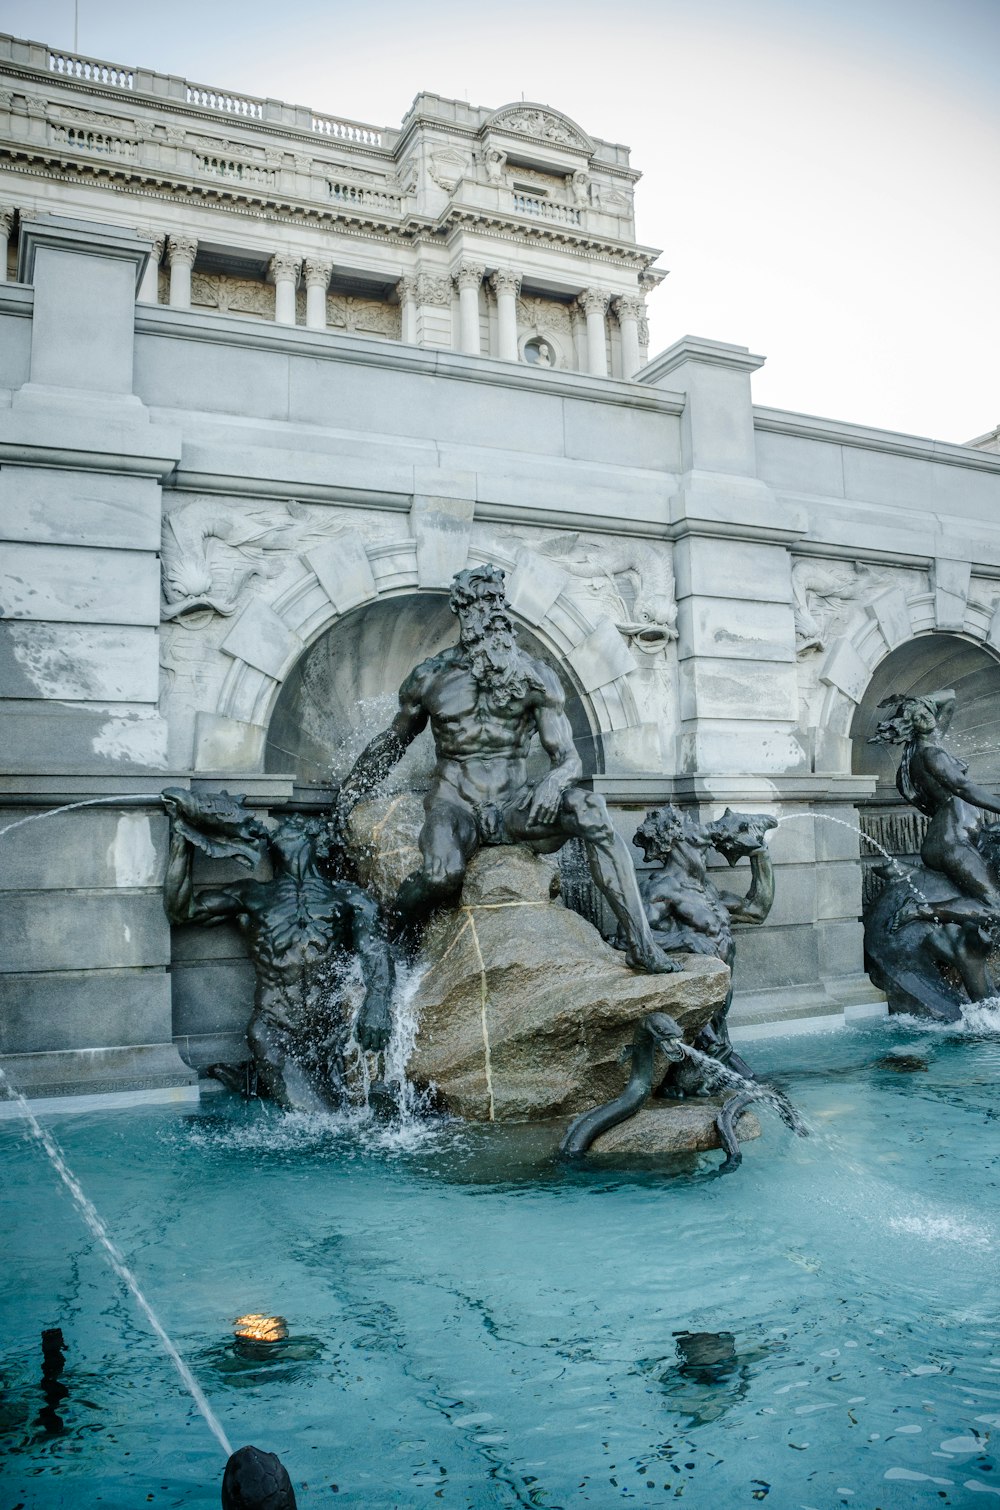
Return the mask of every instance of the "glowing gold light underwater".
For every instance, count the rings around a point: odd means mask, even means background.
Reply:
[[[235,1337],[242,1339],[264,1342],[278,1342],[286,1340],[288,1336],[288,1323],[282,1316],[268,1316],[261,1314],[247,1314],[236,1319],[233,1325]]]

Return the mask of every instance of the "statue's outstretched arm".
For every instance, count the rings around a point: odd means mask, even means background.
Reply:
[[[415,671],[404,683],[399,694],[400,708],[392,724],[369,743],[358,758],[340,790],[338,805],[345,817],[355,805],[374,790],[383,781],[411,743],[425,729],[429,715],[423,704]]]
[[[945,749],[939,746],[925,749],[924,758],[932,775],[958,797],[972,805],[996,813],[1000,813],[1000,799],[968,778],[960,763]]]

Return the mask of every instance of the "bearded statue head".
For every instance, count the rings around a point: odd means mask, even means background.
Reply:
[[[489,691],[494,700],[502,706],[526,694],[527,680],[516,638],[516,629],[508,611],[504,582],[504,572],[490,563],[458,572],[453,580],[449,601],[452,612],[458,616],[460,627],[460,643],[468,658],[474,680]]]

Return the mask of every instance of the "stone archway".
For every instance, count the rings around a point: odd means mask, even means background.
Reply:
[[[455,642],[455,621],[445,593],[416,593],[374,601],[346,613],[304,652],[283,683],[269,723],[265,753],[265,770],[294,774],[299,782],[314,784],[345,776],[367,742],[388,725],[396,711],[398,687],[416,664]],[[527,652],[549,664],[562,681],[575,742],[587,775],[602,769],[602,749],[595,739],[584,701],[564,662],[547,651],[535,634],[521,625],[518,639]],[[420,790],[433,764],[433,747],[428,730],[417,739],[397,769],[397,779],[411,789]]]
[[[473,507],[459,500],[416,499],[409,516],[410,532],[372,544],[350,527],[302,558],[300,574],[272,601],[255,595],[233,623],[220,647],[230,663],[215,709],[200,712],[196,720],[194,766],[195,771],[258,772],[265,770],[268,733],[283,687],[306,651],[352,611],[375,602],[397,603],[405,596],[446,593],[454,573],[469,565],[490,561],[506,570],[509,599],[515,618],[532,634],[537,652],[549,657],[580,701],[594,745],[589,768],[615,771],[659,768],[659,730],[641,720],[628,678],[637,665],[627,644],[608,615],[591,617],[572,596],[573,579],[557,565],[528,548],[472,543]]]

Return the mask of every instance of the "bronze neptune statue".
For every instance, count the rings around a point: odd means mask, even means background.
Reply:
[[[603,798],[579,786],[583,768],[574,745],[560,680],[551,669],[519,648],[506,601],[503,570],[486,564],[456,574],[449,603],[459,622],[459,643],[419,664],[401,686],[397,718],[362,753],[340,792],[343,812],[380,782],[429,722],[434,740],[436,760],[420,836],[421,866],[401,883],[394,907],[394,925],[412,943],[431,911],[458,898],[468,862],[481,846],[524,843],[536,853],[555,853],[572,837],[583,840],[592,876],[619,923],[628,963],[642,971],[667,972],[681,968],[656,945],[643,911],[634,867],[625,841],[615,832]],[[535,733],[551,763],[549,771],[533,786],[527,778],[526,758]]]

